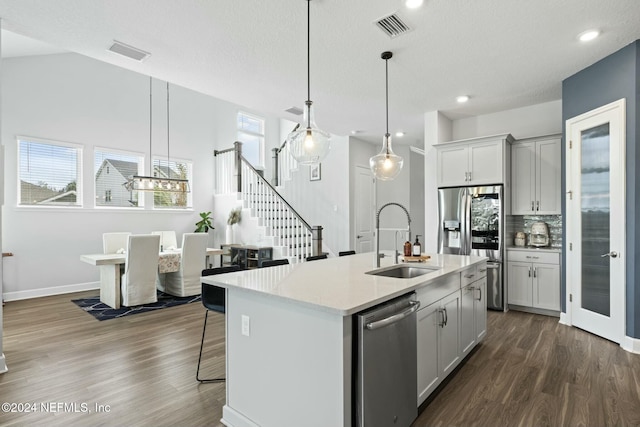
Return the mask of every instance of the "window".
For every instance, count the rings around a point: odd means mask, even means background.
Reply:
[[[165,159],[156,159],[153,160],[153,176],[157,177],[179,179],[187,179],[191,187],[192,175],[192,166],[191,162],[180,160],[172,160],[169,162]],[[188,209],[192,207],[192,200],[191,193],[162,192],[156,191],[154,194],[154,208]]]
[[[19,192],[18,205],[25,206],[82,206],[81,187],[80,179],[81,175],[82,149],[81,145],[53,141],[39,140],[31,138],[18,137],[18,151],[19,165],[18,172]]]
[[[94,155],[95,185],[95,207],[143,207],[144,197],[137,191],[128,191],[123,185],[129,175],[142,174],[144,158],[142,155],[134,153],[109,150],[100,148],[96,148]]]
[[[264,168],[264,126],[265,122],[263,118],[255,116],[242,112],[238,112],[237,118],[238,140],[242,142],[243,156],[255,167]]]

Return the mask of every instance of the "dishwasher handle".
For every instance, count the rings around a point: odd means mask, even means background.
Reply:
[[[373,330],[378,329],[401,320],[409,316],[418,310],[420,306],[420,301],[409,301],[410,307],[403,311],[392,315],[383,319],[372,322],[365,324],[365,328],[369,330]]]

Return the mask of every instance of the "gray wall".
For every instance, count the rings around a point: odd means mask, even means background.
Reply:
[[[638,93],[638,85],[640,74],[640,40],[631,44],[563,81],[562,118],[564,136],[566,120],[622,98],[626,98],[626,252],[626,335],[633,338],[640,338],[640,280],[636,280],[640,258],[640,228],[637,224],[640,220],[640,189],[636,182],[640,177],[637,166],[640,162],[640,153],[636,146],[639,137],[638,120],[638,104],[640,100]],[[563,140],[562,151],[562,190],[564,195],[566,190],[565,173],[566,146]],[[566,284],[564,276],[562,282],[562,310],[566,313],[566,303],[565,298]],[[562,216],[566,216],[565,200],[563,197]],[[566,263],[566,248],[563,252],[563,264]],[[566,234],[562,237],[566,242]]]

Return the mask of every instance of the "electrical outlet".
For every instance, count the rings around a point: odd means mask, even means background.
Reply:
[[[242,335],[246,336],[250,336],[250,320],[249,316],[245,315],[241,315],[242,325]]]

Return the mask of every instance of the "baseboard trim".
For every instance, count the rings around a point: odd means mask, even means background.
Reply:
[[[222,424],[228,427],[260,427],[245,416],[239,412],[232,408],[227,405],[223,405],[223,416],[221,420]]]
[[[6,361],[4,353],[0,353],[0,374],[4,373],[8,371],[8,368],[6,364]]]
[[[87,282],[89,283],[84,283],[54,287],[3,293],[3,299],[5,302],[50,296],[84,291],[89,290],[99,290],[100,286],[100,282]]]
[[[567,313],[561,312],[560,313],[560,318],[559,323],[564,325],[571,326],[573,326],[572,325],[568,316]]]
[[[624,350],[637,354],[640,354],[640,339],[634,338],[628,336],[624,336],[620,345]]]

